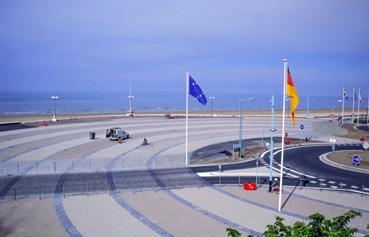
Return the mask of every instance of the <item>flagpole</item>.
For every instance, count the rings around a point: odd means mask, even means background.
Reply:
[[[189,86],[189,72],[186,72],[186,123],[185,142],[185,164],[187,167],[188,163],[188,104]]]
[[[343,88],[342,95],[342,117],[341,115],[342,119],[341,124],[345,123],[344,122],[344,108],[345,94],[345,88]]]
[[[281,152],[281,160],[280,177],[279,196],[279,200],[278,211],[281,212],[282,191],[283,183],[283,169],[284,151],[284,147],[285,127],[285,118],[286,90],[287,72],[288,64],[287,59],[285,59],[283,60],[284,66],[284,71],[283,90],[283,104],[282,123],[282,134],[281,139],[282,137]]]
[[[358,94],[357,98],[358,102],[357,100],[358,108],[357,121],[357,125],[359,125],[359,121],[360,111],[360,102],[361,98],[359,97],[361,97],[360,92],[360,87],[358,90]]]
[[[369,92],[368,94],[368,104],[367,117],[367,125],[369,125]]]
[[[353,88],[353,92],[352,96],[353,100],[352,109],[352,123],[354,123],[354,116],[355,102],[355,88]]]

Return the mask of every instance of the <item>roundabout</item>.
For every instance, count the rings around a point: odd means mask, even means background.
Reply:
[[[11,233],[9,236],[24,236],[28,235],[47,236],[87,236],[97,235],[124,236],[193,236],[199,233],[204,236],[224,236],[226,227],[236,228],[245,234],[261,235],[266,225],[272,223],[277,212],[276,205],[277,198],[275,194],[267,192],[267,187],[262,185],[268,178],[261,175],[267,171],[268,151],[259,151],[260,159],[254,154],[244,160],[222,165],[221,173],[217,161],[213,164],[192,165],[188,168],[184,164],[184,119],[169,120],[164,118],[134,118],[70,124],[14,130],[0,133],[1,174],[0,181],[1,210],[0,219]],[[368,216],[369,210],[362,204],[368,201],[368,197],[344,192],[335,194],[327,189],[332,187],[320,187],[320,183],[338,182],[339,178],[307,169],[301,162],[293,163],[297,154],[318,153],[327,149],[326,145],[313,147],[295,146],[286,149],[286,194],[293,193],[292,197],[286,198],[286,203],[281,214],[289,223],[299,220],[306,220],[311,211],[315,210],[334,215],[342,213],[349,208],[360,210],[364,213],[362,219],[353,225],[360,229],[361,233],[365,233],[365,220]],[[194,158],[199,150],[213,145],[236,141],[238,137],[238,118],[192,118],[189,124],[189,150]],[[267,135],[269,118],[245,118],[245,145],[261,145],[261,137]],[[105,128],[113,126],[123,127],[132,137],[121,144],[105,139]],[[238,184],[255,180],[256,175],[260,176],[260,185],[258,190],[253,193],[243,191]],[[304,189],[295,190],[300,178],[305,172],[310,176],[314,176]],[[291,137],[299,138],[301,134],[298,128],[288,125],[288,130]],[[347,189],[361,185],[352,178],[344,179]],[[356,199],[357,203],[344,205],[339,201],[345,198]],[[90,140],[88,136],[90,132],[96,132],[96,140]],[[308,189],[308,187],[326,190],[322,193]],[[144,146],[140,145],[145,137],[150,145]],[[27,213],[38,213],[39,218],[33,218]],[[208,151],[218,153],[225,150],[211,149]],[[274,149],[276,159],[278,163],[278,149]],[[310,124],[306,123],[305,130],[310,131]],[[338,195],[334,201],[328,195]],[[275,162],[275,175],[279,168]],[[41,225],[46,226],[45,230],[37,227]],[[299,208],[303,204],[309,208]],[[211,172],[214,176],[205,176]],[[326,182],[317,182],[325,178]],[[255,170],[257,163],[259,171]],[[360,187],[355,190],[360,193]]]

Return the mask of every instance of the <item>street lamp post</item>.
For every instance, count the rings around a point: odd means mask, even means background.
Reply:
[[[270,132],[271,130],[270,140],[270,144],[269,149],[270,147],[269,162],[269,192],[273,191],[272,190],[272,170],[274,158],[273,149],[274,151],[274,134],[272,134],[276,131],[275,124],[275,104],[274,95],[272,96],[271,105],[272,118],[271,121],[271,127]]]
[[[213,109],[213,105],[215,98],[216,97],[210,96],[209,98],[211,106],[211,116],[214,116]]]
[[[340,105],[338,104],[342,104],[340,103],[344,104],[344,100],[338,99],[337,102],[338,103],[337,107]],[[343,113],[341,110],[341,126],[343,123]],[[337,116],[339,120],[339,113]],[[337,110],[338,112],[338,107]]]
[[[240,97],[239,102],[239,108],[240,120],[239,137],[239,147],[240,149],[239,158],[242,158],[242,151],[243,149],[242,144],[243,146],[242,141],[242,136],[243,121],[242,106],[242,102],[245,101],[252,101],[255,99],[251,97],[252,98],[244,98]]]
[[[309,114],[310,107],[310,103],[315,101],[314,98],[307,97],[306,110],[306,114],[305,118],[308,119],[309,119],[310,115]]]
[[[56,101],[60,98],[57,96],[51,96],[51,98],[54,102],[54,114],[52,120],[54,122],[56,122],[57,121],[56,116]]]
[[[133,117],[134,115],[133,109],[132,106],[132,102],[134,98],[133,94],[132,96],[132,92],[131,83],[129,86],[129,94],[128,98],[129,102],[129,108],[128,115],[129,117]]]
[[[337,140],[334,138],[330,138],[329,141],[332,145],[332,151],[335,151],[335,144]]]

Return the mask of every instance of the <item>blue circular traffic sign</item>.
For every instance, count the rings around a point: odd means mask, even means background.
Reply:
[[[352,163],[356,165],[360,164],[360,161],[361,159],[359,155],[356,155],[352,156]]]
[[[304,128],[304,124],[301,124],[300,127],[301,130],[305,129]]]

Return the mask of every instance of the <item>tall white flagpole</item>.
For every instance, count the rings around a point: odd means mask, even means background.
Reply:
[[[186,124],[185,141],[185,164],[187,167],[188,163],[188,107],[189,83],[189,72],[186,72]]]
[[[352,109],[352,123],[354,123],[354,117],[355,103],[355,88],[353,88],[353,92],[352,96],[353,100]]]
[[[343,125],[344,121],[344,110],[345,96],[345,88],[343,88],[342,97],[342,117],[341,115],[342,120],[341,122]]]
[[[367,115],[367,125],[369,125],[369,92],[368,94],[368,102]]]
[[[360,111],[360,103],[361,97],[360,99],[361,95],[360,88],[358,90],[358,94],[357,98],[358,102],[357,100],[358,108],[357,121],[357,125],[359,125],[359,121]]]
[[[367,125],[369,125],[369,92],[368,94],[368,104],[367,117]]]
[[[286,94],[286,86],[287,76],[288,64],[287,59],[285,59],[283,60],[284,66],[284,71],[283,90],[283,105],[282,124],[282,132],[281,139],[282,137],[281,152],[281,160],[280,177],[279,196],[279,200],[278,211],[281,212],[282,198],[283,178],[283,167],[284,153],[284,149],[285,125],[285,114]]]

